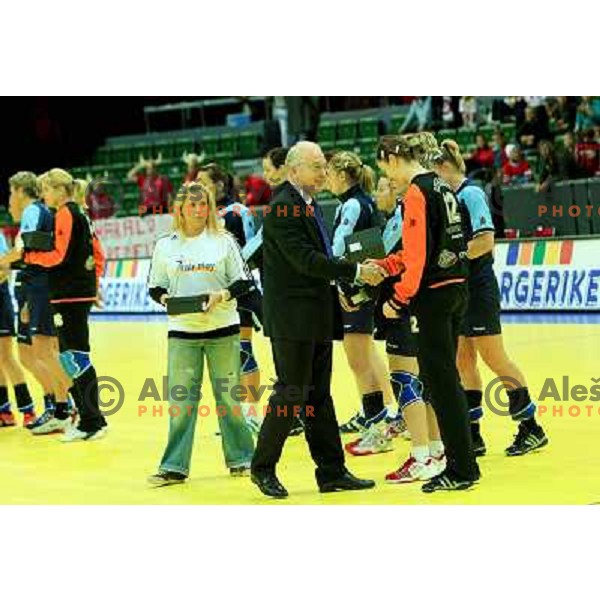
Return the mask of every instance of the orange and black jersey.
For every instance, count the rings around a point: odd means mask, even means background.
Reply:
[[[55,216],[54,231],[54,249],[50,251],[26,251],[24,259],[26,264],[37,265],[48,269],[50,299],[52,303],[69,302],[93,302],[97,295],[97,270],[101,252],[99,242],[95,242],[92,227],[87,217],[74,202],[70,201],[59,208]]]
[[[394,304],[407,304],[424,288],[432,288],[465,281],[468,273],[466,257],[466,242],[463,229],[463,213],[454,193],[447,184],[433,173],[429,172],[415,176],[404,197],[403,204],[402,251],[391,255],[378,262],[393,276],[402,275],[394,286]]]

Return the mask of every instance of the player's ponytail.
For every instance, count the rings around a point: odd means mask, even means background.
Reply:
[[[346,174],[350,185],[354,185],[358,184],[367,194],[371,194],[375,191],[376,183],[376,179],[374,171],[369,166],[364,164],[358,155],[349,151],[338,151],[329,159],[328,168],[338,172],[342,172]]]
[[[443,155],[440,162],[448,162],[458,171],[463,174],[466,172],[466,166],[459,146],[457,142],[450,139],[448,139],[441,142],[441,148]]]

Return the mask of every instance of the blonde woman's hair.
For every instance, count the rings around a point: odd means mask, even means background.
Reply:
[[[40,188],[37,177],[33,172],[21,171],[10,177],[9,182],[10,187],[22,190],[25,195],[29,198],[38,198],[40,193]]]
[[[82,179],[74,179],[74,187],[73,198],[76,203],[83,208],[87,208],[86,200],[88,187],[90,183],[89,181]]]
[[[38,181],[41,185],[56,189],[63,188],[66,194],[70,199],[73,195],[75,186],[74,178],[66,171],[58,168],[54,168],[39,177]]]
[[[359,184],[366,193],[371,194],[375,191],[376,185],[376,177],[373,169],[369,166],[364,164],[358,155],[349,151],[339,151],[334,154],[329,161],[328,167],[336,171],[345,173],[353,184]]]
[[[430,132],[419,132],[421,133],[408,134],[401,136],[413,150],[414,158],[419,161],[424,168],[432,168],[436,158],[440,153],[440,148],[434,135]]]
[[[447,162],[453,166],[458,171],[462,174],[466,174],[466,166],[461,152],[460,147],[456,141],[448,139],[441,142],[441,155],[435,162],[442,163]]]
[[[207,198],[207,222],[206,227],[209,232],[218,233],[225,231],[223,226],[217,214],[216,203],[214,193],[207,186],[202,183],[196,181],[183,184],[180,188],[173,203],[173,231],[184,235],[184,229],[186,212],[184,206],[185,202],[190,199],[199,199],[203,197]]]

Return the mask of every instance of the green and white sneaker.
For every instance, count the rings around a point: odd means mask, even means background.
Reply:
[[[106,426],[94,432],[85,432],[74,426],[68,429],[60,439],[61,442],[68,443],[82,441],[96,441],[106,436],[108,432],[108,427]]]

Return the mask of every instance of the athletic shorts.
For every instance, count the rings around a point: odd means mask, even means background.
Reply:
[[[262,306],[262,294],[257,290],[237,299],[238,308],[238,312],[240,319],[240,327],[252,328],[256,331],[260,331],[262,328],[263,317]]]
[[[31,345],[33,336],[39,335],[50,336],[56,336],[55,329],[53,323],[53,315],[49,300],[48,289],[46,286],[31,285],[25,282],[15,286],[15,295],[18,303],[17,328],[17,333],[18,343]],[[24,314],[24,307],[27,307],[27,315]]]
[[[89,316],[92,306],[92,302],[66,302],[51,304],[53,315],[53,321],[58,339],[59,345],[59,351],[62,353],[68,351],[90,352],[89,331]]]
[[[461,329],[461,334],[466,337],[476,337],[496,335],[501,334],[500,303],[500,296],[498,284],[495,277],[486,277],[469,281],[468,289],[469,293],[467,309],[464,318]]]
[[[411,330],[411,317],[405,310],[398,319],[386,319],[381,311],[380,305],[376,314],[376,319],[375,340],[384,340],[386,344],[386,354],[396,356],[417,357],[417,342],[416,337]]]
[[[15,318],[13,305],[8,282],[0,283],[0,337],[14,337],[16,332],[15,329]]]
[[[365,302],[358,310],[349,312],[343,311],[343,320],[344,334],[358,333],[363,334],[373,334],[375,327],[374,321],[375,305],[373,302]]]

